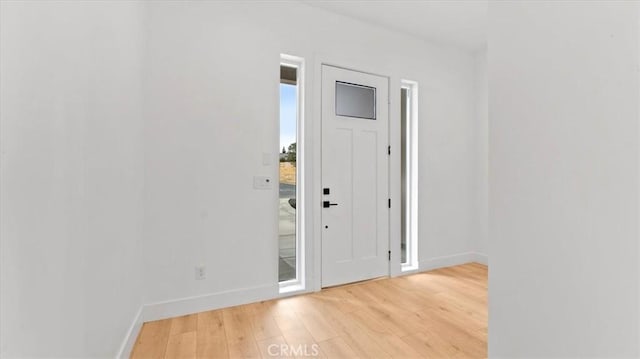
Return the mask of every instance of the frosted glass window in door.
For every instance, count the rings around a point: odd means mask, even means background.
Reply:
[[[336,95],[335,107],[336,115],[343,116],[374,120],[376,119],[376,89],[372,87],[336,81]]]

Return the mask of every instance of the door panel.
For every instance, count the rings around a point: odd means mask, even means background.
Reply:
[[[330,194],[321,196],[332,206],[322,208],[322,287],[331,286],[388,275],[388,242],[389,215],[387,202],[388,196],[388,83],[387,78],[324,65],[322,69],[322,187],[330,189]]]
[[[353,227],[359,229],[355,235],[354,244],[355,253],[354,258],[369,258],[377,256],[377,225],[378,199],[376,195],[377,191],[377,180],[378,154],[376,150],[378,147],[377,132],[373,131],[361,131],[357,136],[359,137],[354,148],[354,161],[353,202],[365,210],[356,210],[353,214]]]

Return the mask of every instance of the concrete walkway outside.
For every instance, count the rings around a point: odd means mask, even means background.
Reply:
[[[288,196],[284,197],[281,195],[279,206],[279,280],[282,281],[294,279],[296,275],[295,271],[296,265],[296,243],[295,239],[296,227],[296,210],[290,206],[288,202],[289,198],[295,197],[295,186],[287,185],[294,188],[293,191],[294,195],[290,197]],[[281,194],[282,192],[282,184],[281,186]]]

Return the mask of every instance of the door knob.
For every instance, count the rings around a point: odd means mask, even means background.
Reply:
[[[329,208],[331,206],[336,206],[339,204],[335,203],[330,203],[330,201],[323,201],[323,208]]]

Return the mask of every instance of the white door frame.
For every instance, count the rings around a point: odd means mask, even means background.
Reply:
[[[391,77],[371,70],[368,66],[344,66],[338,62],[316,58],[313,77],[312,115],[306,118],[313,119],[312,125],[307,127],[307,143],[312,145],[312,152],[306,160],[309,165],[306,169],[312,173],[306,175],[313,180],[308,181],[307,194],[308,216],[309,222],[307,239],[312,239],[306,249],[307,263],[306,291],[321,291],[322,262],[321,258],[322,248],[322,225],[321,221],[322,181],[321,162],[322,146],[322,104],[321,100],[322,88],[322,70],[323,64],[347,70],[360,72],[386,78],[388,82],[388,94],[389,98],[388,115],[388,142],[392,147],[392,153],[389,157],[389,194],[392,199],[392,206],[389,212],[389,247],[392,252],[391,260],[388,265],[388,276],[395,276],[400,274],[400,196],[400,170],[399,151],[393,151],[394,147],[399,149],[400,136],[398,119],[399,113],[398,101],[399,97],[400,81],[391,81]],[[398,116],[392,116],[396,111]],[[391,125],[398,122],[398,126]],[[397,87],[399,91],[393,91]],[[397,86],[392,86],[397,82]]]

